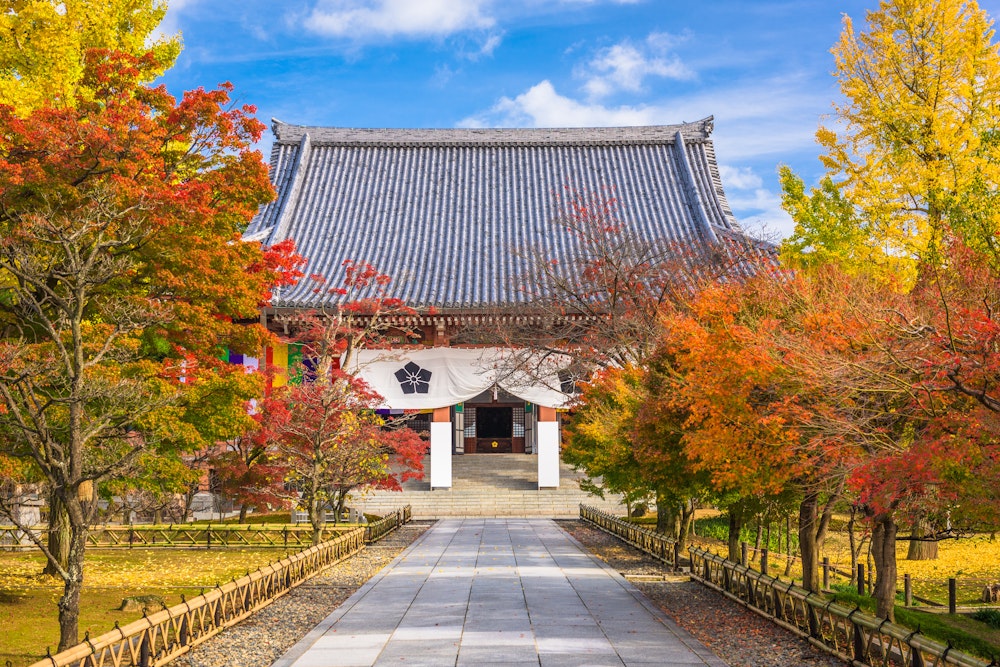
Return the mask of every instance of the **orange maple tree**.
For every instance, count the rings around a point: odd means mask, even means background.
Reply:
[[[686,413],[680,443],[697,468],[707,471],[716,489],[744,496],[777,495],[792,488],[799,497],[799,539],[806,587],[818,588],[818,554],[828,526],[834,501],[841,495],[844,480],[859,453],[856,441],[849,436],[840,409],[841,393],[832,394],[829,358],[857,354],[865,339],[851,303],[843,298],[845,275],[792,274],[764,268],[743,280],[704,286],[692,299],[689,308],[669,316],[662,347],[671,362],[672,374],[667,389],[651,401]],[[731,551],[739,546],[731,539]]]
[[[61,650],[76,643],[87,529],[95,508],[94,485],[139,473],[134,464],[144,455],[202,445],[191,412],[211,409],[211,405],[184,406],[185,387],[220,363],[213,359],[219,345],[247,351],[259,349],[268,333],[253,321],[273,286],[294,278],[297,261],[290,246],[268,249],[239,240],[244,225],[273,194],[260,154],[251,148],[263,129],[250,108],[230,106],[231,86],[187,92],[178,102],[162,88],[141,84],[150,59],[97,50],[88,53],[85,73],[88,96],[65,108],[40,108],[21,118],[10,107],[0,107],[0,426],[3,454],[31,463],[69,519],[68,556],[64,562],[38,538],[36,543],[64,584],[59,606]],[[5,497],[2,509],[15,521],[17,494]]]

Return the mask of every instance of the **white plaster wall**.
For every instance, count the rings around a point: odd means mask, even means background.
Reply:
[[[559,459],[559,427],[558,422],[540,422],[536,424],[537,431],[538,467],[538,488],[558,488],[560,480]]]
[[[430,433],[430,488],[452,488],[452,447],[453,429],[451,421],[447,422],[432,422]]]

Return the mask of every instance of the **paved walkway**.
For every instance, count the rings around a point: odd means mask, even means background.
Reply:
[[[440,521],[275,663],[275,667],[315,667],[393,665],[530,665],[537,666],[707,665],[725,667],[725,663],[651,605],[626,580],[583,549],[550,519],[456,519]]]

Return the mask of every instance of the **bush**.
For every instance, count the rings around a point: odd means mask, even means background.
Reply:
[[[982,609],[973,613],[971,617],[975,620],[983,623],[995,629],[1000,629],[1000,609]]]

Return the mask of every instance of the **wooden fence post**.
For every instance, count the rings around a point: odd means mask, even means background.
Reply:
[[[829,574],[830,566],[829,557],[824,557],[822,567],[823,573],[822,582],[822,586],[824,590],[829,590]]]
[[[857,590],[858,594],[862,596],[865,595],[865,565],[861,563],[857,563]]]
[[[904,576],[904,606],[908,607],[912,606],[912,584],[911,575],[907,572]]]
[[[745,568],[748,564],[748,543],[743,540],[740,544],[741,548],[740,563]]]
[[[139,667],[150,667],[151,663],[152,648],[150,641],[150,630],[148,627],[144,632],[140,647]]]
[[[957,602],[957,579],[953,577],[948,579],[948,604],[949,614],[953,615],[956,614]]]
[[[762,574],[767,575],[768,573],[768,548],[763,548],[760,552],[760,566]]]
[[[854,620],[853,615],[859,610],[855,609],[848,617],[852,624],[853,630],[852,636],[853,638],[853,646],[854,660],[859,663],[864,664],[865,653],[864,648],[864,640],[861,628]]]

